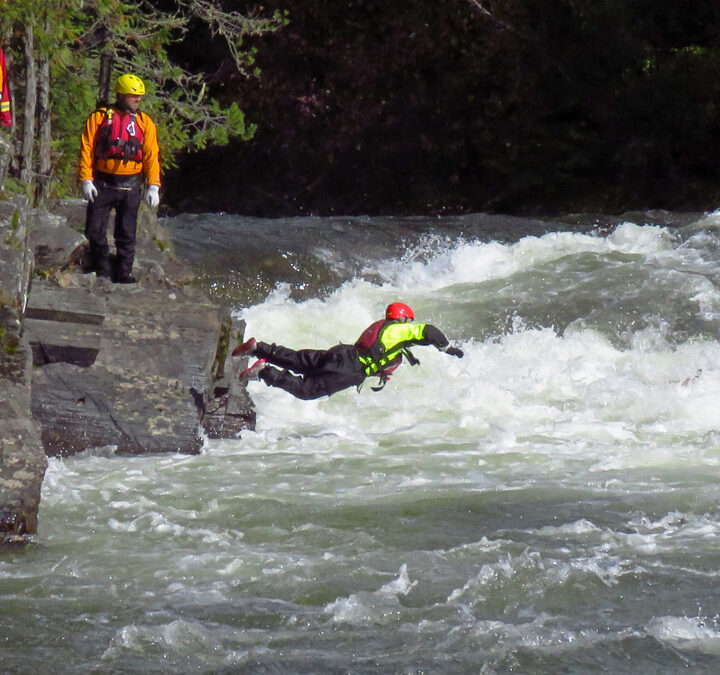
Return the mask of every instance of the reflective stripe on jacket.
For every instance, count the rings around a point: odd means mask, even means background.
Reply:
[[[81,138],[81,145],[79,159],[79,180],[93,180],[95,171],[111,174],[122,175],[131,175],[144,172],[148,185],[161,185],[160,172],[159,146],[157,139],[157,129],[151,118],[146,114],[138,111],[136,118],[138,125],[142,131],[143,138],[142,147],[142,161],[126,161],[118,159],[95,158],[95,151],[98,132],[106,119],[106,113],[102,109],[93,112],[87,119]]]
[[[12,119],[11,102],[7,74],[7,70],[4,52],[0,47],[0,125],[9,127],[12,126]]]

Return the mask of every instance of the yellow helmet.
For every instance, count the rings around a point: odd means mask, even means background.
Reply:
[[[142,80],[138,76],[128,73],[120,76],[117,80],[115,88],[116,94],[145,95],[145,86]]]

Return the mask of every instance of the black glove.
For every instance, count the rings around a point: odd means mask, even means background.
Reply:
[[[452,356],[456,356],[458,358],[463,358],[464,354],[464,353],[460,348],[452,346],[448,346],[444,351],[448,354]]]

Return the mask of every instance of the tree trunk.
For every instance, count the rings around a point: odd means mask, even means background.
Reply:
[[[37,93],[37,83],[36,66],[34,54],[34,32],[32,18],[25,24],[24,47],[26,78],[26,90],[23,125],[23,135],[20,166],[20,180],[29,185],[33,179],[32,163],[35,128],[35,120]]]
[[[112,51],[106,50],[101,55],[97,104],[97,108],[105,107],[110,104],[110,94],[112,69],[114,57]]]
[[[48,56],[44,53],[38,64],[38,113],[39,135],[38,160],[38,181],[36,189],[36,206],[44,205],[50,193],[52,171],[51,152],[52,132],[50,110],[50,69]]]

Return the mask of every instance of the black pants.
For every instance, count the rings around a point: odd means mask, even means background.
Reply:
[[[258,342],[254,355],[284,369],[267,367],[260,372],[259,376],[267,385],[281,388],[298,398],[308,400],[330,395],[343,389],[361,384],[365,378],[364,369],[358,359],[357,351],[353,345],[337,345],[328,350],[305,349],[296,351],[279,345]]]
[[[142,194],[142,173],[131,176],[113,176],[109,174],[99,174],[94,181],[98,194],[93,201],[88,203],[86,214],[85,234],[90,244],[90,256],[94,271],[107,276],[110,274],[110,260],[107,239],[107,226],[111,209],[115,209],[114,237],[116,250],[116,270],[118,277],[123,277],[131,274],[134,260],[137,225],[137,216]]]

